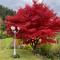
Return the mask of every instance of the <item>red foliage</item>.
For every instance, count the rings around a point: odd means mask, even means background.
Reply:
[[[16,34],[16,37],[24,40],[25,43],[29,43],[34,42],[34,41],[36,37],[40,37],[45,44],[46,41],[48,36],[49,37],[53,37],[54,36],[56,31],[60,31],[60,18],[56,16],[55,12],[54,14],[52,10],[48,10],[50,9],[45,5],[41,3],[42,4],[38,4],[34,3],[32,6],[26,5],[25,8],[20,8],[16,15],[14,16],[7,16],[6,18],[6,22],[7,32],[12,35],[12,32],[10,28],[12,25],[17,27],[18,26],[19,26],[21,30]],[[51,41],[48,42],[55,42],[51,40]]]

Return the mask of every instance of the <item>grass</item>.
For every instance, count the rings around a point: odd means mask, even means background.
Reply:
[[[32,50],[22,49],[15,49],[17,50],[17,54],[21,57],[19,58],[13,58],[12,54],[13,56],[13,49],[9,48],[13,39],[11,38],[6,38],[4,39],[0,39],[0,60],[2,60],[50,60],[46,58],[46,59],[44,58],[46,57],[41,56],[37,56],[33,55],[34,54],[30,51]],[[60,40],[60,34],[57,38],[56,36],[56,39]],[[57,60],[58,60],[58,59],[57,58]]]
[[[33,55],[31,51],[30,50],[22,49],[17,49],[17,54],[19,54],[20,58],[14,58],[12,57],[13,51],[14,50],[9,48],[12,40],[12,38],[6,38],[1,40],[0,41],[0,60],[42,60],[43,57],[41,57]]]

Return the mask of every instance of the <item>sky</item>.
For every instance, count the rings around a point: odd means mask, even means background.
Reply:
[[[18,11],[18,9],[25,6],[25,4],[33,5],[32,4],[32,0],[0,0],[0,5],[2,5],[9,8],[14,10],[17,11]],[[57,14],[59,17],[60,15],[60,0],[43,0],[43,2],[49,6],[49,8],[53,9]]]

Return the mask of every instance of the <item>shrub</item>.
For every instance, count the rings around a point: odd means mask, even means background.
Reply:
[[[51,45],[49,44],[43,44],[45,45],[41,45],[40,48],[36,48],[33,52],[36,54],[43,55],[43,56],[47,56],[47,58],[50,54],[48,53],[50,53]]]
[[[41,46],[39,50],[40,50],[41,54],[45,56],[48,56],[51,48],[51,45],[47,44],[45,44]]]
[[[48,58],[54,59],[54,57],[58,57],[59,59],[60,55],[60,44],[51,45],[47,44],[43,45],[42,45],[37,52],[41,55],[46,56]]]
[[[55,44],[54,46],[53,44],[50,50],[51,53],[55,56],[59,57],[60,55],[60,44]]]

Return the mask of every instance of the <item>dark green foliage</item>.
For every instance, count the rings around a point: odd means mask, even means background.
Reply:
[[[45,44],[41,46],[39,47],[41,48],[38,48],[33,51],[35,54],[35,55],[39,54],[41,57],[41,55],[44,56],[49,59],[54,60],[55,58],[59,58],[60,60],[60,44],[51,45],[49,44]]]
[[[4,18],[8,15],[15,15],[16,12],[3,6],[1,4],[0,7],[0,15],[4,21],[6,19]]]
[[[0,34],[0,39],[3,39],[8,37],[8,36],[4,34]]]
[[[4,23],[1,24],[0,31],[1,31],[0,35],[0,39],[7,37],[4,35],[3,34],[4,30],[5,32],[6,27],[4,22],[5,18],[7,15],[12,15],[10,16],[15,15],[16,12],[10,9],[8,9],[8,8],[1,5],[0,6],[0,17],[1,17],[3,21],[2,22]]]
[[[0,35],[0,39],[1,39],[8,37],[4,34],[2,33],[4,32],[6,27],[5,24],[1,24],[1,26],[0,31],[1,31]]]
[[[45,55],[49,53],[51,46],[52,45],[46,44],[40,47],[40,48],[43,55]]]
[[[4,31],[6,27],[5,24],[2,24],[1,26],[1,30]]]

